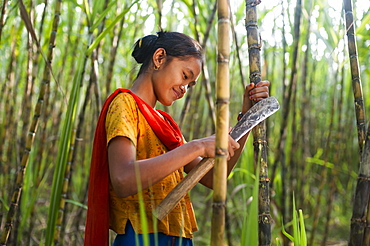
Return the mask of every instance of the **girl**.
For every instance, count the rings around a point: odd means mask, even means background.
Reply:
[[[132,55],[141,67],[131,89],[118,89],[108,98],[103,107],[98,123],[95,135],[90,177],[88,209],[85,239],[85,245],[108,245],[108,227],[117,233],[113,246],[128,245],[142,245],[142,228],[140,219],[139,200],[138,192],[141,192],[144,202],[150,241],[150,245],[192,245],[193,232],[197,230],[193,209],[188,195],[182,199],[172,212],[160,221],[153,217],[152,211],[183,178],[203,157],[215,157],[215,136],[194,140],[186,143],[178,126],[168,114],[155,109],[157,101],[166,106],[172,105],[174,101],[183,97],[189,87],[195,86],[201,70],[203,60],[201,46],[194,40],[185,34],[161,31],[154,35],[145,36],[136,42]],[[256,87],[253,83],[246,87],[242,110],[244,114],[251,106],[251,100],[258,101],[269,96],[268,89],[269,81],[262,81]],[[247,136],[237,142],[229,138],[228,172],[232,170],[244,146]],[[209,188],[213,186],[213,174],[211,170],[200,182]]]

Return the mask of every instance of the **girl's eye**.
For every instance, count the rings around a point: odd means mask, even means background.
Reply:
[[[196,82],[192,82],[190,83],[189,83],[187,87],[188,89],[194,86],[195,86]]]
[[[185,80],[188,79],[187,75],[184,73],[183,72],[183,76]]]

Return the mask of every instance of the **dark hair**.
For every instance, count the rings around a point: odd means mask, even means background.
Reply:
[[[143,37],[136,41],[132,55],[139,64],[142,64],[139,73],[140,74],[146,70],[151,63],[152,57],[154,53],[158,48],[162,48],[166,50],[167,56],[171,57],[175,57],[179,58],[187,56],[192,56],[197,58],[203,61],[202,50],[201,45],[196,41],[187,35],[181,33],[175,32],[169,32],[161,31],[154,35],[150,35]]]

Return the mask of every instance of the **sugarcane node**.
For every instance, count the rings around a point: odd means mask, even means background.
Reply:
[[[220,53],[218,53],[217,57],[217,61],[220,62],[224,61],[222,60],[227,60],[228,61],[229,60],[229,56],[225,56],[224,54]]]
[[[226,203],[224,201],[222,202],[213,202],[212,206],[214,207],[218,207],[218,208],[222,207],[226,207]]]
[[[259,222],[266,224],[273,222],[273,220],[270,214],[260,214],[259,217]]]
[[[265,183],[270,182],[270,178],[266,177],[260,177],[260,182],[267,182]]]
[[[218,98],[216,101],[216,103],[217,105],[222,104],[229,104],[229,99]]]
[[[219,60],[216,62],[221,63],[229,63],[229,60],[227,59],[222,59],[224,60]]]
[[[229,23],[230,22],[229,18],[225,17],[223,17],[217,21],[219,22],[217,23]]]
[[[221,148],[216,148],[216,156],[227,156],[228,150]]]
[[[220,63],[229,63],[229,57],[227,56],[222,55],[224,54],[219,53],[217,57],[218,57],[217,62]]]
[[[24,173],[24,169],[26,169],[26,166],[22,165],[21,166],[19,169],[19,172],[22,173]],[[21,187],[21,186],[20,185],[20,187]]]
[[[353,15],[353,11],[349,10],[345,11],[345,14],[348,15],[350,14]],[[350,24],[353,25],[353,23]]]
[[[256,144],[258,145],[261,144],[267,144],[267,142],[268,141],[259,139],[255,141],[254,140],[253,145],[257,145]]]
[[[249,7],[253,7],[259,5],[261,2],[261,0],[248,0],[250,1],[247,0],[246,7],[248,8]]]
[[[362,224],[362,225],[367,224],[366,222],[366,218],[351,218],[351,223],[355,223]]]
[[[18,203],[14,202],[11,202],[11,205],[15,207],[18,207],[19,206]]]
[[[366,176],[362,174],[361,174],[358,176],[358,180],[365,181],[370,181],[370,176]]]
[[[259,43],[255,44],[251,44],[248,49],[250,50],[255,49],[261,50],[262,44],[263,43]]]
[[[257,21],[251,20],[247,21],[249,20],[245,20],[245,25],[247,29],[249,28],[253,28],[258,29],[258,25]]]
[[[261,78],[261,73],[259,71],[255,71],[251,73],[249,77],[251,79],[257,78],[255,77]]]

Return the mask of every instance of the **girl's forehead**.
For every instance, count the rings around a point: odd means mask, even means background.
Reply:
[[[185,66],[201,66],[202,62],[201,60],[195,57],[190,56],[184,59],[176,58],[172,60],[180,63],[181,63]]]

